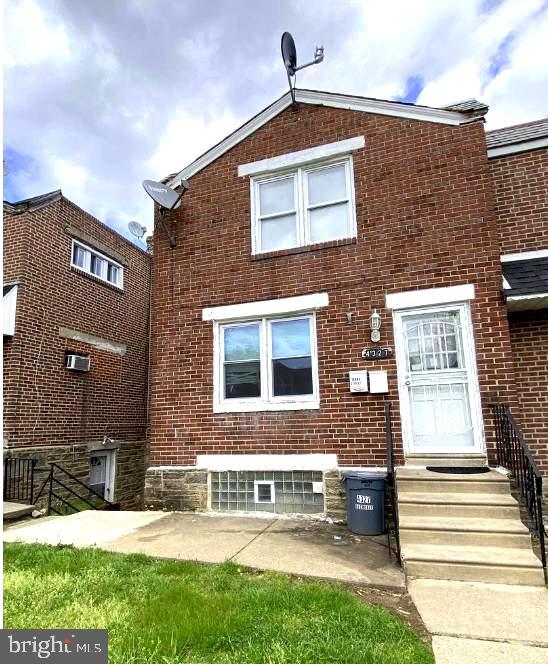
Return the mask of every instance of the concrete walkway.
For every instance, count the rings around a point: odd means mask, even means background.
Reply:
[[[415,579],[408,582],[408,590],[428,630],[433,636],[432,642],[437,664],[513,664],[520,662],[531,664],[548,664],[548,590],[540,587]]]
[[[120,553],[141,553],[153,556],[216,563],[228,561],[258,570],[270,570],[310,577],[322,578],[356,584],[390,588],[405,589],[405,580],[400,568],[390,559],[385,536],[363,537],[353,535],[344,527],[304,519],[300,520],[225,516],[185,513],[87,511],[68,516],[51,518],[9,527],[4,531],[4,541],[53,544],[71,544],[78,547],[94,546]]]

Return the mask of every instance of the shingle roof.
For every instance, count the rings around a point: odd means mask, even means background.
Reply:
[[[62,192],[61,189],[18,201],[12,203],[8,201],[4,201],[4,208],[8,209],[9,211],[19,213],[40,208],[48,205],[53,202],[62,198]]]
[[[486,132],[487,147],[492,148],[515,144],[541,138],[548,137],[548,118],[541,120],[494,130]]]
[[[450,110],[462,112],[476,112],[477,115],[485,115],[489,109],[488,105],[473,98],[471,98],[459,102],[453,103],[449,105],[442,107],[445,110]]]
[[[502,266],[503,274],[511,289],[505,289],[503,294],[507,297],[521,295],[528,295],[544,293],[548,293],[548,257],[504,262]]]

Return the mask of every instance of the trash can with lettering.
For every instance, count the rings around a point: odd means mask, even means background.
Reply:
[[[347,501],[347,521],[349,530],[355,534],[366,535],[378,535],[383,534],[385,529],[384,518],[384,509],[386,474],[381,472],[367,471],[350,471],[345,473],[342,482],[346,485]]]

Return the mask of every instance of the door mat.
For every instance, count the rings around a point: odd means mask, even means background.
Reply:
[[[433,472],[445,474],[478,474],[490,472],[490,468],[486,466],[476,466],[478,467],[470,466],[457,467],[433,466],[427,466],[426,470]]]

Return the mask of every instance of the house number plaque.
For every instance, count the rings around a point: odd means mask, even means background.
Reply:
[[[392,348],[367,348],[362,351],[362,358],[368,360],[385,359],[392,358],[393,354]]]

